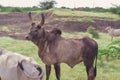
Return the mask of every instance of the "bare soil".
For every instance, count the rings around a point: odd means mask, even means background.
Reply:
[[[88,22],[72,21],[61,21],[55,20],[55,18],[59,19],[60,18],[66,18],[68,17],[72,19],[73,18],[79,18],[81,17],[71,16],[72,17],[68,16],[58,16],[54,14],[51,13],[53,12],[47,12],[49,13],[45,13],[46,19],[45,25],[43,27],[47,28],[45,29],[50,29],[56,27],[57,27],[64,31],[69,32],[85,32],[86,30],[89,26],[93,26],[98,30],[104,32],[106,31],[104,29],[108,26],[112,26],[114,28],[120,28],[120,21],[114,21],[109,19],[107,20],[103,20],[105,19],[101,20],[101,19],[99,20],[98,18],[93,20],[95,21],[93,22]],[[17,13],[1,14],[0,15],[0,36],[7,36],[17,39],[21,39],[23,40],[25,36],[29,31],[30,27],[30,21],[29,21],[27,13],[17,12]],[[35,17],[35,21],[39,21],[40,20],[40,16],[34,13],[33,16]]]

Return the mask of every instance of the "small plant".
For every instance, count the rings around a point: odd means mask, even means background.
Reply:
[[[106,48],[99,50],[99,57],[98,57],[101,61],[102,59],[103,54],[106,58],[106,60],[113,59],[120,59],[120,41],[118,40],[119,41],[110,42],[112,43],[108,44]]]
[[[87,28],[87,32],[91,34],[93,38],[97,38],[98,39],[99,38],[99,34],[97,30],[96,32],[96,29],[94,27],[90,26]]]
[[[115,58],[114,57],[118,59],[120,59],[120,41],[118,40],[119,41],[115,41],[108,45],[109,51],[110,49],[111,57]]]

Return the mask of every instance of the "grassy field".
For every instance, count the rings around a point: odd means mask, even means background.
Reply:
[[[98,43],[99,47],[98,60],[97,71],[97,75],[96,80],[120,80],[120,60],[116,58],[112,58],[112,57],[108,60],[106,60],[106,55],[102,55],[100,54],[104,54],[105,49],[107,49],[109,44],[113,43],[112,42],[119,41],[120,39],[120,37],[116,38],[111,42],[110,39],[110,36],[108,34],[102,33],[98,33],[100,34],[100,38],[99,39],[95,39]],[[28,57],[33,57],[40,65],[44,67],[44,65],[40,59],[37,54],[38,49],[37,48],[33,43],[29,41],[17,40],[7,37],[0,37],[0,47],[2,47],[10,51],[19,53],[23,55],[30,56]],[[66,9],[50,9],[49,11],[54,11],[52,12],[59,16],[74,16],[83,17],[81,21],[87,21],[85,20],[92,21],[93,21],[91,17],[96,17],[115,20],[120,20],[120,16],[110,13],[91,12],[79,11],[74,11]],[[77,65],[72,69],[68,66],[66,64],[62,63],[61,66],[61,80],[87,80],[86,71],[84,66],[83,63]],[[67,38],[74,37],[78,37],[87,36],[91,37],[91,35],[87,33],[67,33],[63,32],[62,36]],[[0,27],[0,30],[10,32],[14,29],[12,28],[9,29],[9,28],[5,26],[4,27]],[[55,80],[55,73],[53,67],[52,68],[52,72],[50,78],[50,80]],[[38,11],[34,11],[38,13],[43,12],[40,10],[41,11],[36,10]],[[64,18],[60,20],[66,20]],[[120,52],[117,53],[120,55]],[[80,19],[77,20],[80,21]],[[47,10],[45,11],[47,12]],[[68,19],[69,19],[68,17],[67,21]],[[118,45],[120,45],[119,43]]]
[[[89,18],[90,17],[96,17],[103,18],[116,20],[120,20],[120,16],[118,15],[107,12],[104,13],[100,12],[92,12],[82,11],[78,11],[67,9],[51,9],[51,11],[53,11],[56,15],[63,16],[72,16],[85,17]]]
[[[21,54],[24,55],[31,57],[33,57],[40,65],[44,67],[44,65],[41,61],[37,54],[37,48],[33,43],[29,41],[17,40],[7,37],[1,37],[0,40],[0,47],[2,47],[13,52],[16,52]],[[97,75],[96,80],[120,80],[120,60],[116,59],[110,59],[108,62],[104,57],[104,55],[101,61],[99,58],[98,62],[97,71]],[[86,80],[87,76],[86,78],[86,73],[85,68],[83,64],[83,63],[77,65],[72,69],[68,66],[66,64],[62,63],[61,66],[61,80]],[[94,39],[98,42],[99,46],[99,50],[100,49],[108,47],[106,46],[111,43],[110,38],[109,36],[103,33],[100,33],[100,39]],[[87,33],[63,33],[62,37],[63,36],[68,38],[69,37],[75,37],[90,36],[91,38],[91,35]],[[52,72],[50,78],[50,80],[55,80],[55,75],[54,70],[52,67]],[[119,40],[120,38],[119,36],[117,39],[116,37],[113,41]]]
[[[90,11],[92,12],[88,11],[90,12],[84,11],[80,11],[69,9],[61,9],[56,8],[47,10],[43,11],[45,12],[54,12],[52,13],[58,16],[61,16],[61,18],[54,18],[55,20],[62,21],[74,21],[89,22],[94,22],[96,20],[120,20],[120,16],[109,12],[103,12],[105,13],[101,12],[94,12]],[[38,13],[40,12],[38,11],[37,11]],[[62,17],[65,16],[67,17]]]

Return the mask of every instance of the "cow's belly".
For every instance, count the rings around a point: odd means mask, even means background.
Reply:
[[[67,62],[65,62],[68,66],[72,68],[79,63],[83,61],[81,60],[82,61],[77,62],[79,61],[73,63]]]
[[[82,60],[83,62],[83,59],[81,55],[77,55],[79,56],[71,56],[67,58],[62,58],[60,62],[63,63],[61,62],[65,63],[72,68],[77,64],[81,62]]]
[[[62,63],[62,62],[65,63],[71,67],[75,67],[74,66],[82,61],[83,61],[83,53],[81,49],[83,48],[77,48],[75,49],[70,49],[72,50],[68,49],[70,50],[65,49],[67,50],[62,50],[61,53],[57,53],[59,54],[59,56],[58,60]]]
[[[77,64],[81,62],[81,61],[84,59],[80,58],[77,60],[71,58],[67,59],[59,59],[61,60],[47,56],[46,56],[41,60],[47,65],[51,65],[57,63],[65,63],[72,68]]]

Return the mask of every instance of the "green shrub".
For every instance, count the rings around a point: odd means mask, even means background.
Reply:
[[[120,6],[115,6],[117,7],[113,7],[109,9],[109,11],[115,14],[116,14],[120,15]]]
[[[13,12],[21,12],[23,11],[19,8],[14,8],[10,11]]]
[[[119,41],[115,41],[109,44],[108,47],[108,48],[110,52],[110,56],[114,58],[114,57],[120,59],[120,41],[118,40]]]
[[[0,5],[0,12],[23,12],[36,11],[41,11],[45,9],[39,8],[34,6],[33,8],[29,7],[5,7]]]
[[[107,47],[103,49],[99,50],[100,55],[99,53],[99,58],[101,61],[103,54],[105,56],[107,60],[112,59],[120,59],[120,41],[118,40],[119,41],[114,41],[107,45]]]
[[[94,27],[90,26],[87,28],[87,32],[91,34],[93,38],[97,38],[98,40],[99,36],[99,33],[98,32]]]
[[[39,3],[39,6],[44,9],[49,9],[54,7],[56,3],[56,1],[52,0],[46,0],[44,1]]]

